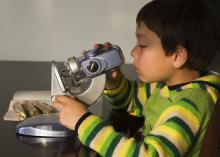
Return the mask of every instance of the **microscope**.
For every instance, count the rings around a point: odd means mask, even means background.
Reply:
[[[68,60],[59,66],[55,61],[52,61],[51,66],[51,101],[53,102],[57,95],[64,95],[73,96],[83,103],[88,107],[96,102],[100,97],[105,87],[106,79],[106,72],[117,68],[124,63],[123,55],[121,49],[117,46],[114,45],[108,48],[96,48],[87,51],[82,55],[78,57],[73,56],[73,57],[66,59]],[[59,123],[58,113],[52,113],[50,114],[44,114],[29,118],[23,121],[16,126],[16,133],[23,135],[43,137],[62,137],[71,136],[74,132],[66,128]]]
[[[88,105],[92,104],[99,98],[102,93],[104,89],[106,80],[105,73],[108,71],[116,68],[123,64],[123,58],[121,50],[118,46],[114,46],[110,48],[94,49],[85,52],[82,56],[78,57],[74,57],[68,58],[67,62],[65,62],[63,67],[59,68],[55,62],[52,62],[52,83],[51,90],[52,100],[57,95],[72,95],[76,97],[81,101]]]

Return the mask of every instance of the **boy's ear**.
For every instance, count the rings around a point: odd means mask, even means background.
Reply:
[[[178,69],[183,67],[187,60],[188,56],[187,49],[182,46],[177,46],[175,52],[171,55],[172,61],[173,66],[176,68],[178,68]]]

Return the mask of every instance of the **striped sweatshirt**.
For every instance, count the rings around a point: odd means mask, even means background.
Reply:
[[[85,145],[96,151],[99,155],[106,157],[178,157],[182,156],[195,157],[199,156],[199,152],[210,117],[220,93],[220,76],[215,73],[206,72],[199,78],[190,82],[172,87],[168,87],[164,82],[148,83],[144,83],[140,81],[133,81],[123,78],[120,84],[116,89],[103,91],[106,97],[114,107],[114,108],[126,110],[129,114],[139,117],[144,117],[143,138],[139,141],[134,138],[127,138],[124,134],[115,131],[113,127],[97,116],[88,113],[83,116],[77,124],[77,131],[79,140]]]

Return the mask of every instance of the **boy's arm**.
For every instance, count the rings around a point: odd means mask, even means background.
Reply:
[[[96,116],[91,114],[86,114],[88,115],[82,117],[76,129],[79,138],[82,143],[87,146],[93,149],[97,152],[102,156],[108,156],[133,157],[144,156],[148,157],[161,156],[167,156],[172,157],[183,156],[187,152],[191,145],[194,141],[201,124],[202,118],[200,113],[195,104],[189,100],[183,99],[178,102],[165,110],[161,115],[153,129],[150,133],[144,137],[142,141],[138,141],[133,138],[128,138],[124,135],[115,131],[112,126],[109,125]]]
[[[154,89],[155,89],[156,83],[149,84],[141,82],[142,81],[135,81],[129,80],[122,75],[119,85],[115,88],[110,90],[105,89],[104,91],[104,95],[107,100],[112,104],[115,109],[121,109],[125,110],[130,114],[135,116],[142,117],[143,115],[142,116],[143,105],[146,104],[147,100],[150,96]]]

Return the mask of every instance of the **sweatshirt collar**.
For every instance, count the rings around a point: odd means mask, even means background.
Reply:
[[[172,91],[173,92],[178,92],[186,89],[199,88],[205,90],[210,93],[210,94],[215,102],[216,102],[220,94],[220,74],[216,72],[210,71],[206,71],[202,73],[202,76],[197,79],[194,80],[186,83],[183,83],[172,86],[167,86],[164,82],[160,82],[159,85],[160,89],[161,88],[160,92],[163,97],[170,97]]]

